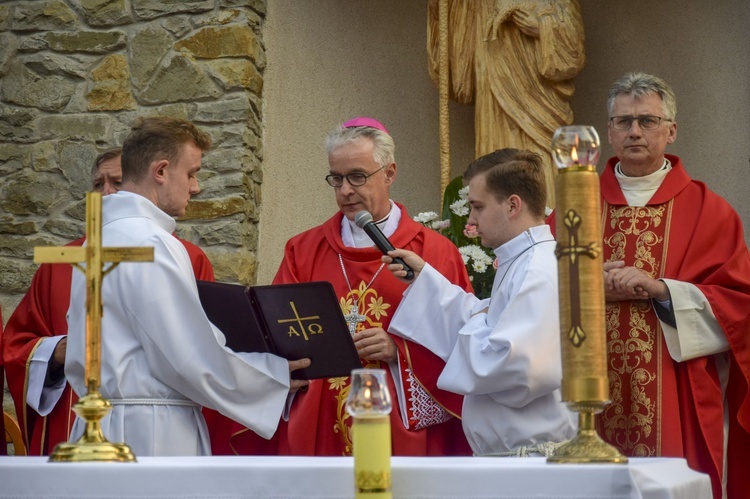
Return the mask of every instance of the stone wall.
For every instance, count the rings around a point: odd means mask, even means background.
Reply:
[[[202,191],[190,204],[184,219],[178,223],[178,235],[199,244],[209,255],[219,280],[254,283],[256,272],[258,205],[260,198],[262,148],[261,99],[266,53],[260,32],[266,15],[266,0],[0,0],[0,304],[5,322],[26,290],[35,270],[32,258],[34,246],[63,244],[84,234],[85,193],[90,187],[90,169],[95,157],[104,150],[121,144],[136,116],[165,114],[189,119],[211,134],[215,148],[205,155],[203,169],[199,175]]]

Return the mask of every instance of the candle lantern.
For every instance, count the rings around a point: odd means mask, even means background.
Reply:
[[[350,390],[346,403],[346,410],[353,418],[352,430],[355,484],[355,499],[388,499],[392,498],[391,487],[391,447],[390,414],[392,407],[391,397],[386,382],[386,372],[382,369],[357,369],[352,371]]]
[[[577,436],[556,450],[548,462],[577,463],[624,463],[628,460],[615,448],[602,440],[596,432],[594,417],[609,403],[606,347],[601,216],[599,179],[595,167],[600,155],[600,142],[595,128],[588,126],[566,126],[558,129],[553,137],[552,154],[558,169],[556,180],[556,229],[562,360],[562,400],[571,410],[579,413],[579,426]]]

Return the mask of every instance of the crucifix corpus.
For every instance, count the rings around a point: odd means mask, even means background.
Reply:
[[[87,286],[86,307],[86,326],[85,375],[88,393],[79,400],[72,410],[87,423],[83,436],[77,441],[59,444],[51,455],[49,460],[59,462],[105,461],[134,462],[136,457],[125,443],[109,443],[103,435],[99,422],[111,409],[111,403],[99,394],[101,367],[101,321],[102,311],[101,286],[103,277],[112,270],[121,262],[145,262],[154,260],[154,251],[152,247],[102,247],[102,197],[100,193],[88,192],[86,198],[86,244],[82,247],[36,247],[34,251],[34,263],[70,264],[85,273]],[[107,269],[103,269],[104,263],[112,263]]]

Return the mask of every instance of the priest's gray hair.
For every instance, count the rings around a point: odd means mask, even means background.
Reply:
[[[662,100],[662,107],[665,115],[664,118],[672,120],[676,119],[676,98],[674,93],[670,86],[663,80],[659,77],[641,72],[632,72],[624,75],[617,80],[612,86],[609,91],[607,104],[609,117],[611,118],[614,110],[614,102],[617,96],[622,95],[630,95],[637,98],[643,98],[653,94],[659,95]]]
[[[330,155],[332,151],[348,143],[365,138],[370,140],[374,143],[373,156],[374,161],[382,167],[395,162],[395,143],[390,135],[374,127],[360,126],[344,128],[340,126],[331,131],[326,138],[326,152]]]

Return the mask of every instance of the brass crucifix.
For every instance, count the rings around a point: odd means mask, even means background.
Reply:
[[[558,246],[555,251],[558,260],[567,257],[569,261],[571,316],[571,328],[568,334],[568,338],[575,347],[579,347],[586,338],[586,333],[583,328],[581,322],[580,288],[579,277],[579,256],[587,256],[594,259],[598,256],[601,250],[598,244],[594,242],[590,243],[586,246],[579,246],[578,239],[578,231],[582,222],[580,215],[574,210],[568,210],[564,217],[564,224],[568,230],[569,246]]]
[[[88,192],[86,198],[86,247],[36,247],[34,251],[34,263],[64,263],[71,264],[86,274],[86,329],[85,376],[88,393],[74,406],[74,410],[86,423],[86,429],[83,436],[75,443],[65,443],[58,445],[50,457],[50,461],[134,461],[135,458],[127,445],[110,443],[103,436],[98,422],[112,409],[110,403],[99,394],[101,367],[101,319],[102,313],[101,286],[102,278],[121,262],[134,261],[154,261],[154,252],[152,247],[119,247],[103,248],[101,240],[102,197],[100,193]],[[105,262],[113,263],[106,270],[102,269]]]

